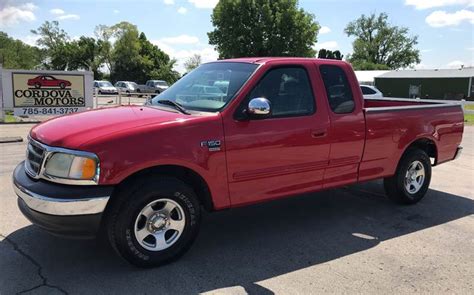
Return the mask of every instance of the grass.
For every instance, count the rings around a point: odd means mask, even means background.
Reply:
[[[474,110],[474,104],[467,104],[463,107],[467,110]]]
[[[464,120],[466,125],[474,125],[474,114],[464,114]]]
[[[4,117],[4,122],[7,123],[14,123],[18,121],[13,115],[12,113],[6,113]]]

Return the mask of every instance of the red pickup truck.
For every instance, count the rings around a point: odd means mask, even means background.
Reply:
[[[29,137],[27,159],[15,169],[13,180],[21,211],[34,223],[55,234],[90,237],[99,232],[107,234],[110,242],[121,256],[133,264],[146,267],[160,265],[177,258],[189,248],[198,232],[202,210],[221,210],[376,179],[383,178],[387,195],[400,204],[415,204],[427,193],[431,177],[431,167],[454,159],[460,154],[463,129],[463,114],[460,105],[412,100],[364,99],[351,66],[343,61],[295,58],[247,58],[213,62],[202,65],[143,106],[125,106],[90,111],[52,119],[32,128]],[[200,91],[208,86],[213,91]]]

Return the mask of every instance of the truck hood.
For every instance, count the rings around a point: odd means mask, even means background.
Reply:
[[[186,115],[182,114],[150,107],[134,106],[122,106],[113,108],[99,109],[78,113],[56,118],[46,121],[36,126],[31,130],[30,135],[32,138],[50,146],[61,147],[73,149],[79,149],[81,145],[103,136],[111,134],[141,127],[152,124],[159,126],[176,122],[182,122],[196,116]]]

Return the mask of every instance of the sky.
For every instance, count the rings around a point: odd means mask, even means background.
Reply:
[[[200,54],[204,62],[215,60],[219,56],[212,46],[208,44],[207,32],[212,31],[211,14],[218,0],[57,0],[0,0],[0,30],[29,44],[35,44],[36,38],[29,30],[38,28],[45,20],[58,20],[62,28],[74,39],[82,35],[94,37],[94,27],[100,24],[112,25],[122,21],[127,21],[137,25],[138,29],[144,32],[149,40],[177,60],[176,70],[184,72],[183,62],[194,54]],[[421,55],[421,63],[415,67],[420,69],[443,68],[458,68],[462,65],[467,66],[474,66],[474,0],[343,0],[339,1],[329,0],[299,0],[299,6],[313,15],[321,27],[315,48],[338,49],[345,55],[351,53],[353,39],[346,36],[343,29],[351,21],[363,14],[386,12],[392,24],[409,28],[410,34],[419,36],[418,48]]]

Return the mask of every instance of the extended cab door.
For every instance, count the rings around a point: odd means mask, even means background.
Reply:
[[[324,177],[324,187],[328,188],[357,182],[358,178],[358,171],[362,156],[365,142],[365,119],[363,111],[363,102],[359,85],[353,72],[351,67],[347,64],[324,64],[319,66],[319,70],[325,89],[326,102],[328,106],[331,124],[328,135],[331,146],[329,158],[329,164]]]
[[[254,78],[249,91],[244,93],[236,113],[241,112],[252,98],[263,97],[270,101],[272,110],[272,116],[264,119],[238,120],[231,116],[224,116],[224,127],[229,187],[232,206],[257,202],[262,200],[311,191],[321,188],[325,169],[328,163],[329,149],[329,141],[327,135],[329,124],[328,114],[324,106],[317,105],[315,97],[317,85],[313,76],[315,71],[314,64],[309,63],[287,64],[276,66],[264,65]]]

